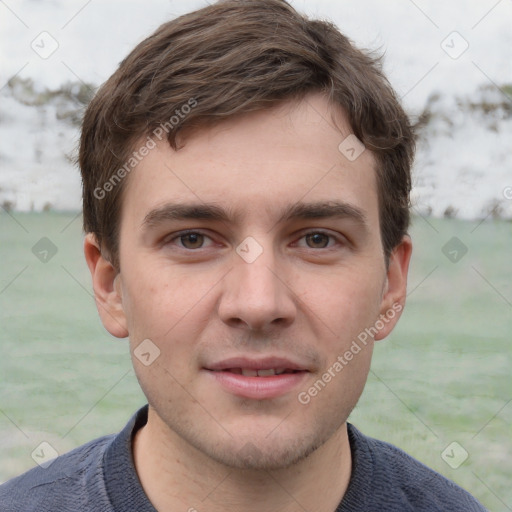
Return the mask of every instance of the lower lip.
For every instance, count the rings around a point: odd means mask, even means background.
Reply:
[[[273,376],[261,377],[256,377],[246,376],[225,371],[210,371],[206,371],[227,391],[232,394],[245,398],[256,399],[260,400],[276,398],[290,392],[302,382],[308,372],[304,371],[293,373],[287,373]]]

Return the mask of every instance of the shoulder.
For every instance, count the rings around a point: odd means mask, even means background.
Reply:
[[[371,481],[366,479],[366,484],[371,487],[371,503],[380,506],[379,510],[443,511],[448,510],[452,512],[486,512],[485,508],[465,490],[435,471],[429,468],[400,449],[388,443],[365,436],[351,425],[349,425],[349,434],[352,450],[356,455],[355,463],[370,466],[365,468],[365,472],[371,474]]]
[[[91,505],[91,500],[105,499],[106,495],[103,477],[103,455],[107,447],[116,436],[113,434],[96,439],[54,459],[47,467],[35,467],[23,474],[8,481],[0,486],[0,511],[5,512],[42,512],[59,510],[60,512],[89,510],[87,504]],[[100,505],[93,510],[110,510]]]

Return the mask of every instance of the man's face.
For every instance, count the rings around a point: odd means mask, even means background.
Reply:
[[[122,308],[121,321],[129,334],[132,353],[145,339],[145,360],[152,360],[159,351],[159,356],[147,366],[133,355],[136,374],[161,427],[218,461],[236,467],[284,468],[314,451],[339,431],[362,392],[370,366],[372,343],[358,343],[361,349],[348,360],[344,355],[363,331],[373,326],[405,292],[405,275],[398,278],[389,272],[405,274],[409,253],[398,265],[393,258],[387,272],[380,235],[375,160],[368,150],[351,162],[337,147],[352,132],[338,111],[336,128],[332,120],[333,109],[321,95],[309,95],[304,102],[291,102],[275,108],[228,120],[190,135],[176,153],[164,142],[150,152],[129,176],[124,195],[120,233],[120,272],[115,283]],[[384,337],[392,328],[399,315],[394,313],[376,337]],[[309,392],[330,368],[331,377]],[[340,355],[345,362],[340,370],[335,364]]]

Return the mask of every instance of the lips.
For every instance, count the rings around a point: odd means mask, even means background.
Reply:
[[[277,368],[261,369],[257,370],[249,368],[231,368],[224,370],[221,370],[232,373],[249,377],[267,377],[276,375],[280,375],[286,373],[294,373],[299,370],[295,370],[286,368]]]
[[[227,359],[211,364],[204,368],[209,376],[226,391],[230,394],[245,398],[260,400],[276,398],[288,393],[300,384],[309,372],[307,366],[287,358],[278,357],[254,358],[237,357]]]
[[[205,368],[212,371],[230,371],[233,373],[242,373],[242,371],[273,371],[277,374],[286,372],[290,373],[294,371],[308,371],[307,366],[288,358],[282,357],[268,357],[262,358],[240,357],[232,357],[209,364]]]

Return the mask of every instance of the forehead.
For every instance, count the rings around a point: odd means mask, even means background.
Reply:
[[[268,110],[255,112],[223,121],[213,126],[189,132],[183,146],[175,152],[165,141],[158,142],[129,175],[124,194],[122,212],[122,223],[140,224],[150,211],[166,203],[192,203],[215,204],[232,213],[240,221],[245,220],[251,222],[275,221],[275,217],[296,203],[343,201],[363,211],[370,222],[378,222],[378,204],[374,157],[368,149],[357,155],[363,148],[359,146],[341,109],[335,109],[321,94],[311,94],[301,101],[290,101]]]

